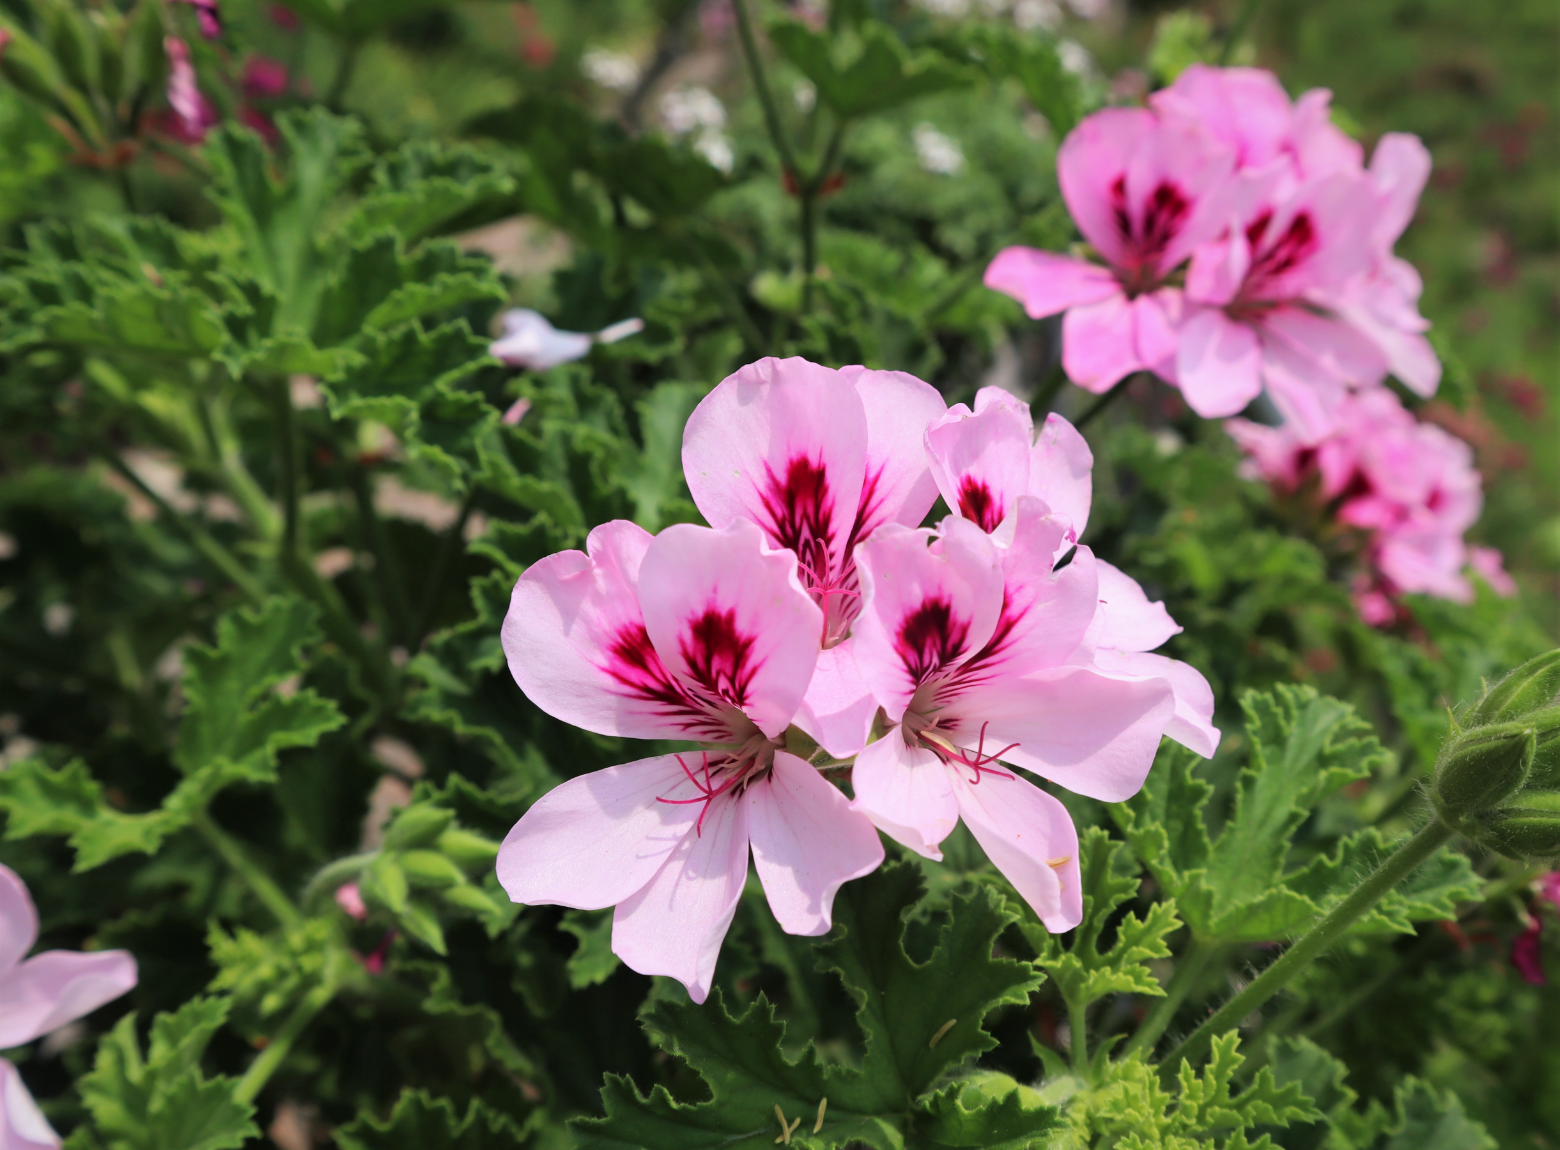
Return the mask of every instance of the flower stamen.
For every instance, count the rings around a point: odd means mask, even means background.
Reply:
[[[700,792],[699,796],[686,799],[672,799],[658,796],[656,801],[670,805],[685,805],[700,802],[704,804],[696,824],[696,836],[702,837],[702,824],[708,813],[710,803],[737,784],[744,775],[741,771],[734,772],[731,777],[717,788],[711,778],[708,752],[701,752],[703,778],[702,782],[686,764],[681,755],[673,755],[688,778]]]

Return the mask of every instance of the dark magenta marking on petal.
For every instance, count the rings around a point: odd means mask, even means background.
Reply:
[[[969,622],[956,618],[951,604],[945,597],[925,599],[921,605],[904,617],[895,640],[895,648],[913,682],[919,685],[947,666],[964,652],[968,636]]]
[[[1315,226],[1308,213],[1302,212],[1295,216],[1281,235],[1268,246],[1259,250],[1258,245],[1270,222],[1270,213],[1264,212],[1247,227],[1248,242],[1253,249],[1253,257],[1246,283],[1253,286],[1287,273],[1303,263],[1313,255],[1319,246]]]
[[[733,609],[722,611],[712,604],[700,615],[690,619],[685,634],[680,640],[681,652],[691,678],[710,694],[740,709],[748,703],[750,685],[760,665],[753,660],[754,637],[745,635],[738,630]]]
[[[783,476],[778,476],[766,466],[767,489],[759,494],[769,521],[768,530],[775,543],[794,552],[798,557],[804,579],[810,590],[826,586],[831,575],[834,501],[824,463],[797,456],[788,461]]]
[[[1126,177],[1122,173],[1110,184],[1108,192],[1113,220],[1125,248],[1125,266],[1121,269],[1123,286],[1131,296],[1155,289],[1166,270],[1159,266],[1166,251],[1185,225],[1193,203],[1177,184],[1162,180],[1148,195],[1141,206],[1141,217],[1135,222],[1127,200]]]
[[[1004,518],[1005,510],[994,497],[988,485],[983,481],[966,475],[961,482],[958,499],[960,515],[975,523],[985,532],[993,532]]]
[[[622,627],[609,647],[610,661],[604,670],[626,689],[630,696],[651,704],[665,716],[682,723],[691,735],[717,741],[727,738],[730,732],[729,718],[712,702],[701,699],[689,691],[667,671],[654,647],[641,621]]]

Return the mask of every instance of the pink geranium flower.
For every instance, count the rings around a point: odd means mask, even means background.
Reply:
[[[1075,384],[1102,394],[1131,372],[1148,369],[1173,384],[1177,377],[1177,335],[1184,300],[1171,278],[1199,244],[1215,239],[1227,226],[1233,191],[1234,154],[1198,124],[1139,108],[1110,108],[1087,117],[1065,138],[1056,161],[1062,195],[1080,231],[1104,264],[1026,247],[1010,247],[999,253],[987,270],[984,283],[1021,301],[1029,315],[1038,318],[1064,311],[1062,365]]]
[[[175,37],[168,37],[163,41],[170,68],[167,84],[167,98],[172,111],[169,123],[172,134],[183,143],[194,144],[202,142],[209,130],[217,124],[219,118],[213,106],[199,90],[189,48],[183,40]]]
[[[136,960],[127,951],[84,952],[48,951],[26,958],[38,934],[38,915],[24,883],[12,870],[0,864],[0,1049],[19,1047],[85,1015],[129,991],[137,984]],[[0,1150],[52,1150],[61,1144],[26,1089],[13,1062],[0,1057]]]
[[[208,40],[215,40],[221,37],[222,29],[220,10],[218,0],[179,0],[196,9],[196,17],[203,37]]]
[[[958,515],[977,524],[1002,547],[1013,537],[1013,516],[1026,499],[1037,500],[1062,530],[1062,547],[1076,543],[1086,529],[1092,501],[1092,452],[1078,431],[1062,417],[1052,412],[1036,437],[1029,406],[998,387],[986,387],[977,393],[974,411],[960,403],[928,428],[925,438],[933,475],[946,502]],[[1190,665],[1150,653],[1181,630],[1160,602],[1151,602],[1136,581],[1105,561],[1092,560],[1098,572],[1098,607],[1089,631],[1068,661],[1088,664],[1106,673],[1164,678],[1173,686],[1176,712],[1165,733],[1202,755],[1211,757],[1220,735],[1212,725],[1213,694],[1204,677]]]
[[[1253,474],[1268,481],[1282,497],[1314,499],[1337,526],[1353,529],[1364,537],[1355,584],[1355,601],[1367,623],[1386,625],[1400,618],[1400,596],[1410,591],[1466,603],[1474,593],[1463,571],[1472,564],[1489,578],[1495,590],[1506,592],[1497,554],[1472,554],[1463,537],[1477,519],[1482,506],[1482,483],[1468,445],[1438,427],[1416,421],[1390,390],[1384,388],[1342,398],[1337,406],[1335,431],[1314,443],[1292,425],[1272,429],[1241,420],[1227,420],[1226,428],[1248,456]]]
[[[857,549],[863,576],[863,610],[854,634],[855,661],[893,727],[859,754],[852,773],[855,803],[883,832],[928,858],[941,858],[938,845],[960,819],[1050,930],[1076,927],[1082,913],[1075,831],[1063,804],[1006,767],[1021,767],[1077,792],[1106,801],[1122,801],[1141,788],[1162,736],[1176,721],[1176,691],[1169,677],[1098,666],[1094,653],[1107,628],[1100,607],[1109,586],[1089,548],[1068,544],[1073,528],[1032,495],[1019,494],[993,539],[969,520],[951,516],[935,531],[887,525]],[[1071,551],[1071,561],[1061,566],[1055,557]]]
[[[707,996],[721,944],[746,881],[749,849],[776,920],[790,933],[819,936],[830,928],[833,896],[843,882],[874,870],[884,854],[871,824],[850,810],[846,797],[803,760],[784,750],[783,735],[802,701],[817,662],[823,613],[799,581],[796,555],[768,548],[758,527],[739,518],[723,530],[677,524],[653,538],[632,523],[615,521],[592,531],[585,552],[560,552],[530,567],[516,584],[502,636],[512,675],[529,698],[549,715],[602,735],[697,741],[699,751],[655,756],[572,779],[538,800],[512,830],[499,851],[498,877],[515,902],[597,909],[615,906],[612,950],[637,972],[677,977],[699,1003]]]
[[[1327,91],[1309,91],[1292,104],[1271,72],[1195,65],[1151,101],[1163,116],[1204,127],[1237,156],[1235,213],[1225,234],[1194,252],[1186,279],[1186,308],[1179,334],[1176,377],[1190,407],[1207,418],[1235,414],[1266,388],[1287,419],[1313,440],[1329,432],[1338,398],[1350,388],[1379,384],[1389,369],[1422,394],[1434,393],[1440,366],[1422,333],[1428,326],[1416,311],[1420,283],[1412,268],[1391,255],[1391,248],[1407,225],[1429,170],[1429,156],[1416,138],[1398,134],[1384,137],[1367,173],[1361,147],[1330,123]]]
[[[683,447],[684,472],[694,503],[717,529],[744,519],[758,525],[770,545],[796,554],[803,584],[822,611],[821,654],[813,686],[796,717],[797,725],[837,756],[849,756],[865,745],[876,705],[853,665],[847,640],[860,606],[855,547],[884,524],[919,525],[938,497],[921,444],[926,426],[945,411],[945,403],[933,387],[905,373],[850,367],[835,371],[800,358],[766,358],[744,367],[717,386],[697,407],[686,424]]]

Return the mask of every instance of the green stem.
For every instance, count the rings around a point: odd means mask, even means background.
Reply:
[[[1089,1081],[1089,1069],[1087,1019],[1087,1006],[1083,1001],[1069,997],[1067,1001],[1069,1034],[1069,1047],[1073,1072],[1074,1076],[1081,1081]]]
[[[252,1103],[274,1073],[286,1059],[297,1040],[312,1021],[330,1002],[337,990],[328,970],[326,980],[312,990],[298,1003],[277,1032],[252,1063],[235,1088],[234,1096],[242,1103]]]
[[[1257,11],[1261,6],[1262,0],[1246,0],[1222,48],[1218,62],[1221,67],[1229,64],[1236,48],[1243,38]]]
[[[218,464],[221,479],[228,492],[247,514],[256,532],[266,539],[275,539],[281,531],[281,524],[274,506],[243,463],[240,440],[227,417],[226,410],[203,396],[197,400],[197,407]]]
[[[822,192],[841,151],[847,124],[840,120],[835,125],[817,170],[804,182],[799,182],[800,218],[804,277],[803,281],[802,308],[804,314],[810,311],[814,292],[817,261],[817,235],[822,213]]]
[[[160,513],[170,521],[210,563],[221,571],[254,604],[266,599],[266,591],[237,558],[201,527],[191,522],[170,505],[113,452],[104,452],[104,457],[111,467],[157,507]]]
[[[1454,832],[1437,819],[1432,821],[1405,842],[1337,906],[1246,987],[1179,1044],[1161,1062],[1161,1076],[1173,1076],[1182,1059],[1194,1063],[1206,1053],[1214,1036],[1237,1027],[1243,1019],[1259,1009],[1330,947],[1345,931],[1451,838]]]
[[[1074,421],[1074,427],[1080,431],[1093,421],[1119,398],[1126,390],[1132,381],[1130,378],[1118,383],[1109,391],[1102,396],[1079,417]]]
[[[369,852],[336,859],[321,868],[307,884],[300,898],[300,905],[307,910],[327,891],[334,893],[340,886],[357,878],[377,856],[378,852]]]
[[[1163,997],[1158,999],[1123,1049],[1124,1056],[1140,1050],[1147,1052],[1152,1050],[1215,955],[1223,948],[1194,938],[1178,962]]]
[[[361,45],[356,41],[349,41],[343,48],[331,85],[325,100],[326,106],[333,112],[341,112],[345,95],[354,74]]]
[[[741,48],[752,77],[754,88],[762,109],[767,129],[785,170],[801,185],[801,175],[788,139],[784,132],[777,107],[767,81],[745,0],[733,0]]]
[[[260,901],[268,908],[283,927],[293,929],[301,924],[303,918],[293,903],[269,875],[250,858],[242,845],[219,827],[207,812],[201,811],[191,819],[191,825],[232,870],[241,877]]]

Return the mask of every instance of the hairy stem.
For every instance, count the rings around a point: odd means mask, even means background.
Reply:
[[[1195,1063],[1205,1055],[1214,1036],[1237,1027],[1242,1020],[1260,1008],[1334,944],[1346,930],[1452,837],[1454,831],[1438,820],[1433,820],[1405,842],[1326,916],[1297,941],[1266,970],[1172,1050],[1161,1063],[1161,1076],[1173,1077],[1182,1059]]]
[[[312,1021],[330,1002],[336,991],[335,981],[328,969],[326,980],[309,992],[294,1008],[280,1028],[250,1065],[235,1089],[235,1097],[242,1103],[252,1103],[274,1073],[286,1059],[297,1040]]]
[[[294,904],[268,874],[250,858],[242,845],[219,827],[207,812],[201,811],[190,820],[192,826],[202,838],[246,884],[283,927],[291,929],[299,925],[303,919]]]
[[[1073,1073],[1075,1077],[1082,1081],[1087,1081],[1089,1076],[1089,1065],[1087,1019],[1087,1007],[1083,1001],[1069,997],[1067,1001],[1068,1013],[1069,1048]]]
[[[1194,938],[1176,965],[1164,996],[1158,999],[1123,1049],[1123,1056],[1140,1050],[1150,1053],[1210,962],[1221,949],[1218,945],[1198,940]]]
[[[732,5],[736,18],[742,52],[752,77],[755,93],[760,103],[768,132],[779,156],[783,167],[800,185],[802,180],[789,140],[784,132],[777,106],[769,87],[745,0],[734,0]]]

